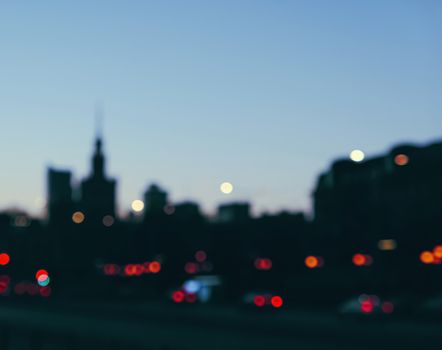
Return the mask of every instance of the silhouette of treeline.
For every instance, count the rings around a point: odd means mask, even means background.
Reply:
[[[23,212],[7,212],[0,214],[0,248],[11,256],[10,264],[0,268],[11,278],[12,284],[31,279],[37,269],[44,268],[51,272],[53,290],[56,295],[117,296],[125,293],[133,295],[149,292],[162,294],[193,274],[205,274],[221,276],[225,300],[234,299],[248,290],[260,288],[278,290],[291,301],[323,303],[339,300],[355,293],[369,292],[418,295],[442,290],[442,283],[437,276],[440,270],[439,264],[425,265],[418,260],[420,252],[442,243],[442,182],[442,142],[420,147],[409,145],[397,146],[385,155],[360,162],[336,160],[329,170],[320,176],[313,194],[314,217],[308,220],[303,213],[284,212],[255,218],[251,216],[249,203],[233,203],[221,205],[216,218],[208,218],[202,214],[197,202],[171,203],[166,192],[157,185],[149,186],[144,197],[144,211],[124,219],[116,217],[116,181],[107,178],[101,138],[97,138],[92,163],[92,173],[76,188],[72,188],[71,172],[48,169],[47,220],[31,219]],[[161,263],[161,273],[132,277],[103,275],[103,265],[125,266],[154,260]],[[209,263],[199,270],[189,271],[186,267],[198,251],[205,251]],[[371,260],[367,266],[354,266],[354,254],[368,255]],[[267,269],[258,269],[255,262],[260,258],[270,259],[272,265]],[[313,265],[305,260],[310,256],[313,260]]]

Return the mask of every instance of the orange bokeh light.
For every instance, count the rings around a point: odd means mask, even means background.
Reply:
[[[395,156],[394,160],[395,164],[399,166],[403,166],[407,165],[409,161],[409,157],[404,154],[399,154]]]
[[[80,224],[85,220],[85,216],[82,212],[78,211],[72,215],[72,221],[76,224]]]
[[[149,270],[150,272],[155,274],[160,272],[161,270],[161,264],[157,261],[152,261],[149,265]]]
[[[427,264],[431,264],[435,261],[434,256],[430,251],[423,251],[420,255],[420,259],[422,263]]]
[[[439,258],[437,259],[441,259],[442,257],[442,246],[440,245],[439,245],[434,248],[433,253],[434,257]]]
[[[363,266],[365,265],[367,261],[366,257],[362,254],[355,254],[352,259],[354,265],[359,266]]]
[[[308,268],[312,269],[318,267],[319,263],[319,261],[317,257],[313,256],[308,256],[305,260],[305,264]]]

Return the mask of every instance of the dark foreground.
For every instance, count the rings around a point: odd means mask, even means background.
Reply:
[[[136,303],[118,303],[92,302],[57,302],[27,305],[3,304],[0,308],[0,348],[5,350],[94,349],[156,349],[160,350],[213,349],[401,349],[415,349],[425,346],[441,344],[442,336],[439,324],[429,323],[421,324],[396,320],[361,320],[353,318],[343,318],[331,313],[315,313],[292,310],[270,313],[260,313],[228,307],[184,307],[168,304]]]

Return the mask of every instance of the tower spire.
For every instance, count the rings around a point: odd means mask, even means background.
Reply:
[[[95,128],[96,140],[101,140],[103,135],[103,108],[101,103],[100,102],[96,102],[95,107]]]
[[[97,102],[95,106],[95,126],[96,130],[95,131],[96,135],[95,144],[95,151],[93,156],[92,161],[93,176],[99,178],[103,178],[104,174],[104,165],[105,161],[104,156],[102,150],[102,125],[103,113],[102,109],[101,104]]]

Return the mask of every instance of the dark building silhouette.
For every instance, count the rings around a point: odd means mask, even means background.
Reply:
[[[218,206],[218,211],[217,218],[219,222],[226,223],[241,221],[245,221],[250,219],[250,203],[231,203]]]
[[[157,185],[155,184],[151,184],[145,193],[144,197],[145,209],[145,219],[161,217],[165,215],[165,208],[168,203],[168,194]]]
[[[177,220],[184,221],[191,221],[204,219],[201,213],[200,208],[198,204],[194,202],[187,201],[185,202],[179,203],[174,205],[174,211],[173,215]]]
[[[90,176],[81,183],[81,208],[89,222],[101,223],[105,216],[115,216],[115,204],[116,182],[114,179],[107,179],[105,172],[105,158],[103,154],[101,137],[97,137],[95,144],[95,150],[92,159],[92,170]]]
[[[344,160],[336,161],[329,171],[320,176],[315,190],[313,194],[314,202],[315,222],[321,232],[337,237],[369,239],[381,238],[393,235],[408,239],[418,232],[424,233],[429,238],[433,227],[441,227],[441,220],[438,211],[442,190],[442,143],[436,143],[425,147],[419,147],[411,145],[402,145],[394,148],[384,156],[376,157],[360,163]]]
[[[67,222],[72,214],[73,206],[71,179],[71,172],[67,171],[61,171],[50,168],[48,169],[47,186],[47,201],[48,219],[51,224]]]

